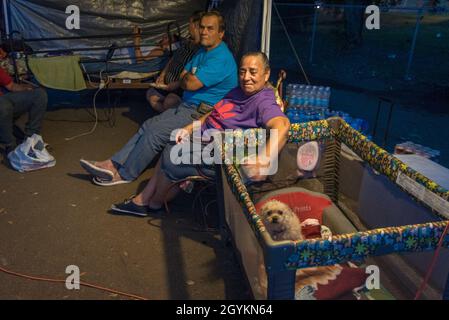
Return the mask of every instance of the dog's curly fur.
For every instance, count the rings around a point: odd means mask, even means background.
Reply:
[[[269,200],[260,208],[260,214],[262,218],[262,221],[273,240],[279,241],[284,240],[290,240],[295,241],[304,239],[302,233],[301,225],[299,219],[289,206],[277,200]]]
[[[270,200],[264,204],[260,210],[260,214],[263,222],[267,230],[270,234],[273,240],[293,240],[291,241],[303,240],[302,229],[299,219],[289,206],[277,200]],[[306,286],[312,287],[314,291],[318,289],[318,285],[327,285],[332,280],[336,279],[343,269],[341,265],[336,264],[331,266],[313,267],[297,270],[295,284],[295,292],[300,292]],[[261,262],[259,269],[261,290],[265,290],[268,286],[265,270],[265,266]],[[333,235],[328,227],[322,225],[322,235],[329,238]]]

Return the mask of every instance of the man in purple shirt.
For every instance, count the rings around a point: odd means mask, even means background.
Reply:
[[[266,86],[270,73],[270,69],[266,55],[260,52],[251,52],[242,57],[239,70],[239,78],[240,86],[232,90],[220,101],[214,106],[214,110],[200,119],[202,124],[201,131],[203,138],[206,133],[212,130],[222,131],[228,129],[245,129],[262,127],[272,130],[277,130],[276,140],[267,142],[261,156],[254,162],[241,165],[248,171],[257,173],[250,178],[255,181],[265,179],[261,169],[267,167],[267,163],[261,160],[264,155],[268,159],[273,159],[286,143],[290,124],[287,118],[276,103],[274,91]],[[140,216],[146,216],[151,213],[162,210],[164,199],[170,200],[174,198],[179,191],[179,188],[170,188],[173,182],[189,176],[202,174],[213,178],[215,173],[214,168],[203,164],[199,165],[187,164],[175,164],[171,158],[172,148],[177,147],[182,147],[181,143],[189,141],[188,137],[192,134],[194,127],[193,123],[187,126],[176,134],[176,145],[170,145],[165,148],[156,168],[156,172],[142,192],[136,196],[122,203],[111,206],[112,211],[119,214],[130,214]]]

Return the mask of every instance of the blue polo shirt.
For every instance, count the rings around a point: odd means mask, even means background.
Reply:
[[[202,47],[192,58],[186,65],[184,69],[193,74],[199,79],[204,86],[198,90],[194,91],[185,90],[182,98],[184,102],[190,103],[198,105],[202,102],[206,103],[212,106],[222,99],[229,91],[238,85],[237,76],[237,66],[233,56],[225,43],[221,42],[217,47],[209,51]]]

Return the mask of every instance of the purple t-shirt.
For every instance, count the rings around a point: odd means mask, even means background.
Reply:
[[[217,129],[221,131],[228,129],[244,129],[264,127],[270,119],[281,116],[286,117],[276,102],[274,93],[272,89],[266,88],[251,96],[246,96],[241,89],[238,87],[231,90],[223,99],[216,103],[213,110],[206,119],[202,127],[202,133],[208,129]]]

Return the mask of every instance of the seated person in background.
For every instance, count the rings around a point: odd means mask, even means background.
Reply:
[[[4,151],[5,155],[14,150],[17,144],[16,139],[13,134],[13,129],[14,119],[27,112],[29,116],[25,128],[25,137],[40,133],[42,123],[47,106],[47,96],[46,91],[42,88],[37,88],[27,84],[16,84],[4,69],[0,68],[0,87],[8,89],[7,94],[0,90],[0,143],[4,145]]]
[[[8,74],[13,74],[17,71],[19,78],[23,78],[28,76],[28,71],[27,64],[24,58],[15,59],[15,65],[17,69],[15,69],[14,64],[12,60],[8,54],[10,48],[5,44],[0,44],[0,68],[4,69]],[[25,49],[29,50],[26,52],[32,52],[31,48],[27,48],[26,44]],[[18,51],[24,48],[17,48]]]
[[[270,70],[266,55],[260,52],[248,53],[242,57],[239,70],[239,78],[240,86],[232,90],[220,101],[216,105],[210,114],[201,118],[201,132],[204,139],[204,132],[208,129],[214,129],[222,131],[228,129],[244,129],[261,127],[278,130],[277,141],[272,142],[277,145],[276,155],[271,153],[269,141],[263,151],[268,159],[275,159],[287,141],[290,123],[277,104],[273,90],[267,86]],[[174,164],[170,157],[173,144],[166,146],[158,163],[154,174],[143,191],[136,196],[122,203],[112,206],[112,211],[121,214],[128,214],[143,216],[162,210],[164,201],[173,199],[179,191],[178,187],[169,189],[172,183],[183,179],[189,176],[205,175],[213,178],[215,173],[214,167],[203,163],[198,165],[188,164]],[[253,172],[252,180],[262,180],[266,177],[259,170],[269,165],[262,163],[262,159],[258,159],[254,164],[242,164],[248,172]],[[189,124],[182,130],[178,131],[176,138],[176,143],[190,143],[190,135],[192,134],[193,124]],[[192,159],[194,148],[190,147],[189,159]]]
[[[200,47],[199,22],[203,11],[197,11],[189,18],[189,29],[190,39],[184,42],[182,46],[174,52],[172,57],[167,64],[159,76],[154,84],[154,88],[151,88],[147,91],[146,96],[147,100],[155,111],[162,112],[170,108],[178,105],[181,101],[182,89],[178,87],[177,83],[182,72],[186,64],[190,60]]]
[[[167,34],[163,35],[161,40],[159,41],[157,46],[152,49],[144,55],[142,54],[141,43],[141,30],[139,26],[134,26],[133,30],[134,38],[134,50],[135,56],[137,63],[143,62],[143,61],[152,59],[166,55],[170,49],[170,40]],[[177,36],[173,34],[171,41],[172,48],[176,48],[178,44],[179,40]]]
[[[224,34],[224,20],[220,13],[215,11],[210,11],[203,15],[200,22],[201,42],[202,47],[194,56],[186,66],[181,75],[178,84],[184,91],[182,101],[177,107],[169,109],[158,115],[146,120],[137,132],[120,151],[105,161],[98,162],[81,159],[80,163],[83,168],[94,176],[93,183],[102,186],[110,186],[131,182],[137,178],[170,141],[170,137],[173,130],[184,127],[200,114],[199,105],[203,103],[213,106],[226,95],[229,91],[237,86],[237,67],[233,56],[226,44],[222,41]]]

